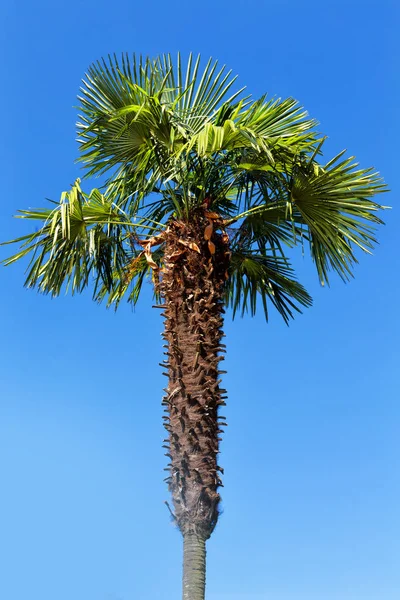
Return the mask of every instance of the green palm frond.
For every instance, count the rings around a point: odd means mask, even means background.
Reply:
[[[343,152],[322,167],[313,162],[299,166],[294,171],[290,187],[289,209],[293,222],[303,223],[307,228],[312,256],[315,262],[321,283],[328,283],[328,272],[333,269],[343,279],[351,278],[353,265],[358,261],[353,250],[357,247],[366,252],[370,252],[376,242],[374,227],[383,223],[376,213],[384,207],[371,200],[374,195],[386,191],[386,187],[378,174],[371,169],[358,169],[353,157],[342,160]]]
[[[247,154],[252,151],[256,158],[263,154],[262,168],[275,162],[276,158],[288,158],[303,151],[308,151],[317,138],[314,128],[318,122],[306,118],[307,114],[294,99],[283,100],[278,99],[267,101],[265,97],[253,102],[247,102],[246,108],[241,101],[228,113],[224,105],[198,133],[192,136],[188,146],[189,150],[195,146],[199,155],[211,155],[216,152],[233,150],[238,148],[247,150]]]
[[[233,308],[233,317],[238,310],[243,314],[249,311],[253,316],[256,312],[257,303],[261,302],[266,319],[268,320],[268,306],[270,301],[287,323],[294,315],[293,311],[301,312],[300,306],[310,307],[313,301],[305,288],[293,277],[294,272],[287,259],[281,256],[264,254],[250,251],[237,251],[233,252],[227,288],[227,303]]]
[[[307,151],[310,147],[310,143],[314,143],[317,138],[315,131],[317,121],[307,118],[307,113],[298,103],[295,99],[289,98],[284,100],[278,99],[267,100],[265,95],[251,104],[246,110],[242,112],[238,121],[241,124],[245,125],[253,130],[255,134],[261,136],[272,144],[286,148],[295,146],[299,152],[304,147]]]
[[[265,251],[269,249],[273,252],[278,252],[282,257],[285,254],[283,245],[287,248],[293,248],[299,239],[304,235],[301,229],[298,225],[294,225],[287,219],[286,208],[286,203],[271,203],[271,205],[257,207],[244,218],[239,227],[234,229],[234,234],[232,238],[232,250],[241,249],[250,250],[256,247],[260,251]]]
[[[218,69],[218,62],[210,58],[202,71],[200,71],[200,54],[194,59],[193,54],[189,55],[186,67],[182,64],[181,55],[178,53],[176,65],[169,54],[156,58],[155,63],[160,71],[165,74],[168,90],[164,92],[165,102],[173,107],[179,121],[183,123],[192,134],[198,133],[209,119],[223,106],[235,106],[235,101],[245,88],[240,89],[232,92],[232,88],[238,76],[232,76],[232,70],[226,71],[225,65]]]
[[[88,175],[101,173],[122,165],[130,172],[131,178],[147,176],[154,170],[160,177],[170,173],[171,166],[169,160],[191,136],[200,130],[223,101],[231,102],[242,90],[236,92],[228,98],[228,93],[235,81],[230,72],[225,73],[225,67],[217,71],[217,61],[210,60],[201,74],[199,70],[200,56],[194,62],[191,54],[185,70],[179,56],[175,70],[170,55],[164,55],[154,60],[131,58],[124,54],[120,62],[115,56],[109,60],[95,63],[89,70],[83,82],[80,99],[81,120],[78,124],[78,131],[81,144],[82,160],[88,167]]]
[[[112,285],[116,272],[123,273],[126,265],[130,258],[129,249],[132,235],[147,235],[158,230],[158,225],[149,225],[139,222],[134,223],[116,205],[95,189],[88,195],[83,193],[78,179],[70,191],[62,194],[59,203],[53,203],[54,208],[24,210],[20,212],[19,218],[38,221],[43,225],[34,232],[12,241],[21,244],[21,250],[3,262],[8,265],[26,256],[31,256],[25,286],[36,287],[42,292],[57,296],[65,284],[73,293],[83,291],[91,282],[92,277],[107,287]]]

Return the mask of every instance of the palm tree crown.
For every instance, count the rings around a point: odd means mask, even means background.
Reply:
[[[331,269],[347,280],[356,261],[355,246],[369,252],[374,243],[373,226],[381,222],[376,213],[382,207],[370,199],[386,188],[373,169],[359,169],[352,157],[343,158],[344,151],[325,164],[321,159],[324,140],[315,130],[316,124],[293,99],[277,100],[242,98],[243,89],[231,93],[236,78],[210,60],[203,71],[199,72],[200,56],[194,62],[191,55],[185,70],[179,56],[175,66],[169,54],[153,60],[125,56],[119,61],[116,57],[92,65],[83,82],[80,99],[81,118],[78,128],[81,157],[89,176],[111,173],[101,191],[95,189],[89,194],[82,192],[79,180],[49,209],[21,211],[20,217],[42,221],[42,227],[35,233],[13,240],[22,244],[22,250],[5,262],[9,264],[27,254],[33,254],[26,284],[38,287],[40,291],[57,295],[65,282],[73,292],[81,292],[94,278],[96,299],[118,304],[125,295],[130,302],[136,303],[145,277],[151,272],[154,282],[162,272],[164,244],[162,234],[171,218],[190,219],[193,211],[206,204],[209,213],[210,229],[220,229],[229,238],[230,254],[225,291],[226,302],[236,311],[255,313],[258,299],[268,318],[268,303],[272,303],[287,322],[299,305],[310,306],[311,298],[302,285],[296,281],[287,254],[287,249],[308,243],[322,285],[327,281]],[[149,238],[157,249],[150,254]]]

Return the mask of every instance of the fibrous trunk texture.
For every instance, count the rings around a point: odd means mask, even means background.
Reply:
[[[163,402],[166,410],[165,423],[169,436],[166,441],[167,455],[170,459],[168,483],[172,495],[177,525],[186,540],[195,539],[207,540],[214,529],[218,516],[220,473],[217,458],[224,417],[219,415],[219,407],[225,404],[224,399],[225,390],[220,388],[220,363],[225,347],[221,344],[223,319],[223,293],[229,259],[228,239],[224,233],[211,233],[215,226],[203,210],[191,216],[190,221],[170,221],[165,238],[165,266],[160,289],[164,299],[166,355],[165,365],[168,378],[167,394]]]
[[[183,592],[182,596],[183,600],[204,600],[205,594],[206,555],[206,549],[205,540],[199,537],[194,533],[188,533],[184,536],[183,571]]]

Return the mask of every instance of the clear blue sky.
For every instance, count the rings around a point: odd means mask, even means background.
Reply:
[[[378,232],[381,242],[373,257],[363,256],[354,281],[346,286],[334,279],[331,289],[321,289],[308,260],[298,260],[299,276],[314,296],[315,304],[288,328],[274,315],[267,326],[261,317],[227,322],[228,422],[221,461],[224,467],[223,514],[209,546],[208,600],[397,600],[399,587],[400,531],[399,508],[399,250],[398,241],[399,45],[397,41],[400,19],[397,1],[267,1],[139,2],[93,0],[61,2],[4,0],[1,10],[1,179],[0,240],[9,239],[25,232],[23,224],[10,218],[18,208],[42,206],[46,197],[55,198],[77,177],[74,104],[81,78],[90,62],[110,52],[131,51],[146,54],[192,50],[221,60],[234,70],[251,93],[296,97],[321,124],[321,130],[329,136],[328,155],[346,147],[365,166],[374,165],[385,177],[393,192],[382,199],[395,208],[385,215],[388,224]],[[181,541],[162,502],[169,497],[164,482],[160,399],[165,381],[158,366],[161,355],[161,316],[151,308],[150,288],[134,313],[126,305],[116,314],[92,303],[89,295],[52,300],[22,288],[23,267],[0,269],[2,335],[0,345],[0,597],[6,600],[170,600],[180,597]]]

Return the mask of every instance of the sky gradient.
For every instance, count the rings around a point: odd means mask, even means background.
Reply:
[[[320,130],[329,137],[326,147],[327,159],[345,147],[366,167],[372,165],[382,173],[392,192],[378,199],[394,208],[383,215],[387,225],[378,232],[380,243],[373,256],[362,255],[353,281],[346,286],[333,276],[331,289],[321,289],[309,258],[295,260],[299,278],[313,296],[315,304],[288,327],[272,312],[268,326],[262,316],[226,319],[228,422],[220,463],[225,468],[222,515],[208,547],[208,600],[398,600],[400,537],[399,500],[399,261],[397,219],[399,118],[399,9],[396,2],[254,2],[145,2],[12,2],[5,0],[0,15],[2,138],[0,144],[2,174],[0,241],[24,234],[27,226],[11,217],[20,208],[44,206],[46,197],[56,199],[80,175],[75,138],[76,101],[80,80],[91,62],[109,53],[125,51],[152,55],[194,51],[228,65],[253,95],[295,96],[320,123]],[[161,396],[165,381],[160,372],[162,319],[153,308],[150,285],[135,310],[123,304],[117,313],[92,303],[90,294],[53,300],[22,288],[24,264],[0,269],[2,335],[0,345],[0,566],[0,598],[11,600],[170,600],[180,597],[181,541],[163,502],[169,497],[165,485]],[[10,248],[1,247],[0,259],[7,257]]]

